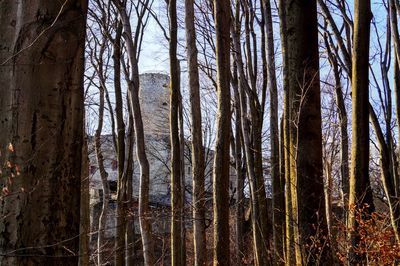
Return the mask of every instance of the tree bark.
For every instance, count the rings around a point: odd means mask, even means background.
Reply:
[[[186,34],[189,82],[190,95],[191,117],[192,126],[191,130],[192,138],[192,166],[193,188],[193,222],[194,256],[194,266],[203,266],[206,262],[206,245],[205,222],[205,195],[204,158],[204,154],[202,130],[202,119],[201,114],[199,77],[198,66],[198,53],[196,45],[196,31],[194,21],[194,0],[185,0],[185,8],[186,12],[185,17]]]
[[[381,175],[383,187],[387,198],[392,226],[397,243],[399,243],[400,220],[400,210],[399,206],[400,202],[396,195],[394,174],[391,170],[390,163],[390,159],[391,153],[389,148],[387,144],[378,119],[372,106],[370,104],[369,109],[369,115],[371,122],[376,134],[380,151],[380,155]]]
[[[141,30],[137,29],[134,36],[132,33],[130,21],[127,12],[126,7],[122,5],[119,1],[113,0],[114,5],[116,6],[120,15],[124,31],[123,35],[131,70],[128,83],[128,93],[130,105],[134,120],[134,130],[136,142],[136,153],[140,169],[139,207],[139,220],[142,242],[144,262],[145,265],[154,265],[154,251],[151,226],[151,216],[149,206],[149,185],[150,171],[149,164],[146,153],[144,131],[139,96],[139,89],[140,85],[138,63],[137,59],[139,35]],[[143,14],[140,14],[138,18],[138,26],[142,23]],[[147,5],[149,1],[147,1],[142,4]],[[146,9],[146,6],[142,8]]]
[[[293,233],[294,229],[293,223],[292,200],[292,194],[291,167],[294,157],[291,153],[290,146],[290,130],[291,124],[290,120],[291,100],[289,86],[289,70],[288,72],[289,57],[286,14],[286,0],[279,0],[279,6],[280,28],[282,56],[283,70],[284,101],[283,120],[283,148],[284,165],[282,165],[284,170],[285,190],[285,242],[285,263],[291,265],[295,263],[294,248],[294,237]]]
[[[285,208],[284,201],[284,190],[283,183],[281,179],[280,169],[279,148],[279,133],[278,110],[278,100],[277,85],[275,69],[275,56],[274,39],[270,0],[263,0],[263,4],[265,20],[266,36],[267,63],[268,77],[268,85],[270,92],[270,120],[271,170],[271,174],[273,190],[272,204],[273,210],[273,223],[274,261],[275,265],[281,265],[284,261],[283,239],[282,237],[283,231],[284,209]]]
[[[183,205],[182,199],[181,174],[181,156],[180,147],[179,124],[180,83],[179,76],[179,64],[177,58],[177,25],[176,0],[172,0],[168,2],[169,26],[170,33],[169,46],[170,70],[170,130],[171,152],[172,155],[171,160],[171,222],[171,265],[183,265],[182,253],[183,243],[181,234],[182,229]]]
[[[236,261],[236,265],[243,265],[243,258],[245,253],[244,248],[244,184],[246,172],[242,159],[243,142],[241,121],[242,121],[241,113],[241,109],[239,89],[239,82],[237,72],[237,67],[235,63],[233,67],[233,72],[232,85],[234,93],[234,102],[235,124],[235,128],[234,149],[235,163],[236,177],[237,175],[236,186],[237,199],[236,202],[236,236],[235,241]]]
[[[214,0],[214,14],[216,34],[217,83],[217,90],[218,106],[216,123],[217,127],[213,174],[213,206],[214,244],[214,248],[213,252],[214,256],[214,265],[230,265],[229,246],[230,241],[229,234],[229,183],[230,173],[229,169],[230,161],[229,145],[230,141],[231,119],[230,100],[231,102],[230,91],[230,0]]]
[[[317,20],[317,6],[316,1],[302,1],[296,0],[286,4],[286,16],[288,37],[288,65],[290,98],[292,103],[291,109],[290,148],[291,152],[295,157],[291,164],[292,208],[294,223],[294,232],[296,264],[330,264],[332,258],[328,244],[324,242],[319,246],[314,245],[313,237],[329,242],[327,223],[325,215],[324,187],[323,182],[321,114],[321,106],[319,76],[318,27]]]
[[[99,87],[99,97],[98,120],[98,125],[96,130],[94,139],[95,149],[97,164],[99,168],[103,192],[101,200],[102,204],[101,212],[99,217],[98,236],[97,244],[98,260],[97,258],[98,265],[102,265],[106,263],[106,259],[108,256],[107,252],[103,250],[106,244],[105,237],[108,216],[109,208],[109,203],[111,196],[108,181],[108,174],[105,169],[104,164],[104,159],[101,147],[101,136],[103,127],[104,109],[104,97],[105,89],[101,84]]]
[[[85,136],[83,141],[82,152],[81,187],[81,192],[80,227],[80,233],[79,262],[78,266],[89,266],[90,254],[90,241],[89,237],[90,233],[90,191],[89,164],[88,151],[87,136]]]
[[[357,246],[359,241],[359,236],[357,236],[357,223],[355,217],[355,210],[360,210],[365,203],[369,205],[366,211],[373,211],[374,207],[373,202],[372,190],[369,177],[369,122],[368,118],[369,100],[369,61],[370,27],[370,22],[372,15],[370,8],[370,0],[355,0],[354,5],[355,14],[354,19],[354,24],[352,68],[352,139],[351,158],[350,181],[349,204],[350,208],[348,224],[350,233],[349,235],[351,246],[349,249],[349,262],[352,266],[358,263],[363,263],[363,258],[355,254],[354,250]]]
[[[78,265],[82,150],[83,136],[83,60],[87,1],[72,0],[63,4],[57,1],[6,1],[0,2],[0,47],[0,134],[1,166],[9,160],[11,168],[3,169],[1,182],[5,192],[0,203],[1,222],[0,226],[0,265]],[[8,178],[12,173],[16,176]]]

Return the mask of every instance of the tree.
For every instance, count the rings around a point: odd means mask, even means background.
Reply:
[[[90,241],[89,237],[90,233],[90,191],[89,168],[88,148],[87,139],[87,135],[86,135],[83,142],[82,151],[81,186],[81,199],[80,222],[80,229],[79,266],[89,266],[90,252]]]
[[[325,242],[329,241],[326,218],[323,214],[325,213],[323,178],[322,153],[321,106],[319,76],[318,28],[317,19],[317,6],[316,1],[294,1],[286,4],[287,39],[289,96],[291,100],[290,125],[290,156],[292,156],[290,177],[291,181],[292,207],[296,262],[298,264],[313,264],[320,263],[329,264],[331,257],[329,246],[324,243],[321,247],[315,245],[312,239],[316,237]]]
[[[113,3],[117,9],[121,19],[124,31],[123,35],[127,52],[128,59],[130,66],[130,71],[128,79],[128,90],[129,104],[132,113],[134,124],[134,131],[136,142],[136,153],[140,169],[139,207],[139,219],[142,242],[144,262],[147,265],[154,265],[154,249],[152,235],[149,205],[149,187],[150,171],[149,164],[146,153],[143,123],[139,98],[139,69],[138,65],[140,44],[141,44],[141,35],[147,22],[148,12],[151,2],[147,0],[136,5],[135,8],[137,15],[137,22],[135,32],[133,36],[129,18],[126,7],[126,2],[122,3],[118,0],[113,0]],[[123,265],[124,260],[119,260],[116,265]]]
[[[172,213],[171,220],[171,253],[172,265],[184,265],[182,251],[184,243],[181,234],[182,233],[183,203],[181,181],[181,154],[180,150],[181,146],[179,132],[179,116],[180,94],[179,63],[177,59],[177,25],[176,0],[171,0],[168,2],[169,26],[170,33],[169,44],[170,72],[170,128],[171,150],[172,157],[171,158],[171,209]]]
[[[14,168],[8,168],[1,174],[3,191],[7,192],[2,199],[0,211],[3,218],[0,223],[0,251],[3,255],[0,259],[0,263],[6,265],[73,265],[78,263],[78,256],[70,256],[78,254],[79,238],[81,173],[83,134],[83,58],[87,1],[74,0],[63,3],[55,1],[34,1],[28,2],[4,1],[0,3],[0,27],[2,48],[0,52],[0,78],[2,85],[0,89],[0,148],[2,152],[1,165],[7,164]]]
[[[185,21],[188,63],[189,84],[190,92],[191,114],[192,125],[191,129],[192,137],[192,158],[193,194],[193,212],[194,256],[195,266],[201,266],[205,264],[206,260],[206,247],[205,224],[205,192],[204,187],[205,183],[204,170],[204,154],[202,130],[202,120],[201,116],[199,75],[198,66],[198,53],[196,45],[196,31],[194,21],[194,0],[185,0]]]
[[[214,265],[229,265],[230,258],[229,253],[229,175],[230,154],[229,149],[231,124],[230,95],[230,5],[230,1],[226,0],[214,0],[214,14],[216,34],[217,82],[218,86],[217,91],[218,102],[217,125],[217,134],[216,138],[215,151],[213,175],[213,203],[214,247],[213,254],[214,256]]]
[[[285,159],[281,164],[281,174],[284,174],[285,186],[285,246],[285,259],[286,263],[291,264],[295,263],[294,249],[293,228],[292,195],[292,190],[293,188],[291,178],[291,162],[294,159],[291,153],[290,136],[291,121],[290,120],[290,112],[291,96],[289,88],[289,70],[288,72],[289,57],[286,14],[286,0],[280,0],[279,3],[280,31],[282,56],[283,76],[283,85],[284,89],[283,104],[283,119],[281,147],[282,153],[281,157]]]
[[[231,27],[235,64],[237,69],[238,81],[237,87],[240,107],[240,119],[246,162],[246,168],[249,179],[251,204],[252,208],[252,218],[253,240],[256,265],[264,265],[268,263],[269,239],[268,235],[267,214],[266,198],[263,171],[262,142],[262,128],[266,86],[263,85],[261,101],[259,100],[257,92],[257,57],[252,55],[252,50],[251,45],[256,50],[255,36],[254,32],[254,11],[250,0],[242,3],[245,20],[245,31],[246,35],[245,42],[245,47],[247,63],[247,76],[246,73],[244,63],[243,64],[240,36],[241,31],[240,10],[240,1],[236,1],[235,8],[235,23]]]
[[[268,82],[270,93],[270,114],[271,164],[271,175],[273,186],[273,207],[273,231],[274,253],[274,262],[277,264],[283,263],[284,259],[283,231],[284,219],[284,211],[285,207],[284,202],[284,192],[283,181],[281,178],[280,168],[279,133],[278,110],[278,94],[275,67],[275,58],[274,39],[271,9],[271,5],[269,0],[263,0],[263,13],[265,18],[266,38]]]
[[[350,179],[349,206],[358,209],[364,208],[363,204],[368,204],[368,211],[374,210],[372,191],[369,178],[369,81],[369,55],[370,21],[372,17],[369,0],[362,1],[356,0],[354,4],[355,15],[354,20],[353,51],[352,64],[352,139],[351,156]],[[358,240],[357,233],[357,227],[354,210],[350,210],[348,224],[351,232],[350,235],[351,247],[349,253],[349,262],[352,264],[361,263],[360,258],[355,258],[354,249],[357,245]]]

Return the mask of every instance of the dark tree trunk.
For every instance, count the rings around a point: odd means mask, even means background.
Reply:
[[[81,0],[74,0],[63,2],[49,0],[23,1],[6,0],[0,2],[0,130],[0,163],[3,167],[6,160],[10,161],[11,168],[4,169],[1,175],[3,190],[7,195],[3,195],[0,206],[1,219],[0,224],[0,264],[5,265],[78,265],[78,256],[71,256],[71,253],[79,255],[80,198],[83,133],[83,75],[84,67],[83,58],[87,1]],[[13,173],[15,177],[7,178]]]
[[[213,210],[214,214],[213,218],[214,232],[214,265],[229,265],[230,261],[229,242],[230,244],[229,231],[229,176],[230,155],[229,150],[231,123],[230,96],[230,4],[230,0],[214,0],[214,14],[216,33],[216,48],[217,70],[217,95],[218,99],[217,126],[213,175]]]

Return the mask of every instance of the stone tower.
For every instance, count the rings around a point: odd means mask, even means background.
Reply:
[[[140,75],[140,87],[139,94],[141,105],[142,116],[145,134],[155,137],[161,137],[169,135],[169,76],[161,73],[146,73]]]

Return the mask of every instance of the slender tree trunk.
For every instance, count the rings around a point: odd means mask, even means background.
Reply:
[[[282,115],[280,123],[280,147],[279,145],[280,153],[280,175],[282,183],[281,184],[283,191],[283,196],[282,194],[283,200],[283,206],[281,211],[282,213],[282,233],[281,237],[283,253],[281,258],[279,259],[284,262],[282,263],[285,264],[286,262],[286,253],[287,249],[286,244],[286,239],[287,241],[286,234],[287,230],[286,229],[286,219],[287,221],[286,214],[286,200],[285,195],[286,197],[285,186],[286,188],[285,179],[285,162],[286,164],[285,157],[285,146],[284,148],[285,141],[284,120],[284,115]],[[280,263],[278,262],[274,262],[278,264]]]
[[[198,65],[198,53],[196,45],[196,31],[194,21],[194,0],[185,0],[185,8],[186,12],[185,19],[186,33],[187,51],[188,63],[189,81],[191,112],[191,117],[192,149],[192,165],[193,187],[193,222],[194,256],[194,266],[203,266],[206,262],[206,246],[205,223],[205,195],[204,158],[204,154],[202,130],[202,123],[200,99],[200,93]]]
[[[290,122],[291,99],[289,87],[289,75],[288,71],[289,57],[287,29],[286,14],[286,0],[279,0],[280,21],[281,49],[282,50],[284,97],[283,126],[283,144],[282,142],[284,153],[283,153],[285,160],[284,159],[285,193],[285,229],[286,241],[285,252],[286,250],[285,259],[285,263],[291,265],[295,263],[294,248],[294,237],[293,233],[294,229],[293,221],[292,202],[292,196],[291,167],[294,157],[291,153],[290,146],[290,134],[291,120]]]
[[[370,8],[370,0],[355,0],[354,5],[355,15],[354,20],[354,24],[352,70],[352,141],[351,156],[350,181],[349,204],[350,208],[348,225],[350,233],[349,235],[351,246],[349,249],[349,264],[355,265],[364,261],[362,257],[356,255],[354,251],[358,244],[359,240],[357,233],[357,224],[354,209],[358,210],[364,207],[364,203],[369,205],[367,211],[373,211],[374,207],[373,202],[372,190],[369,177],[369,123],[368,119],[369,99],[369,56],[370,22],[372,15]]]
[[[230,173],[229,169],[230,161],[229,145],[230,141],[231,119],[230,100],[231,102],[230,91],[230,1],[226,0],[214,0],[214,15],[216,34],[217,84],[217,96],[218,100],[217,121],[217,129],[214,160],[213,179],[213,202],[214,248],[214,265],[229,265],[230,261],[229,242],[230,244],[229,231],[229,183]]]
[[[324,165],[326,178],[324,190],[325,196],[325,201],[326,211],[325,209],[327,224],[329,236],[332,232],[332,223],[333,225],[332,218],[332,195],[333,185],[332,170],[332,166],[330,162],[326,158]]]
[[[89,266],[90,252],[90,245],[89,241],[90,229],[90,192],[89,165],[88,151],[87,138],[85,135],[82,148],[82,161],[81,178],[82,176],[81,185],[81,206],[80,213],[81,217],[80,222],[80,236],[79,259],[79,266]]]
[[[349,185],[349,147],[348,124],[347,112],[345,106],[340,77],[337,70],[334,70],[335,74],[335,94],[336,102],[338,107],[340,128],[340,134],[341,142],[340,140],[341,149],[340,147],[341,157],[341,187],[343,195],[343,200],[342,198],[344,209],[344,221],[346,221],[347,214],[347,210],[346,206],[348,205]],[[336,66],[337,69],[337,63]]]
[[[268,70],[268,84],[270,92],[270,114],[271,164],[271,175],[273,186],[273,199],[272,197],[273,205],[273,228],[274,256],[274,262],[277,266],[284,262],[282,236],[283,232],[284,208],[284,190],[279,167],[280,160],[279,159],[279,133],[278,110],[278,101],[277,86],[275,68],[275,56],[274,39],[270,0],[263,0],[266,31],[267,68]]]
[[[177,25],[176,0],[168,1],[170,38],[169,43],[170,67],[170,116],[170,129],[171,151],[172,156],[171,161],[171,213],[171,255],[172,265],[182,265],[182,254],[183,242],[181,233],[182,229],[183,205],[182,199],[181,174],[181,156],[180,147],[179,124],[180,83],[179,78],[179,64],[177,58]]]
[[[398,127],[400,128],[400,72],[399,65],[396,60],[394,63],[394,89],[396,105],[395,107],[396,109],[396,118]],[[400,181],[399,176],[395,181],[394,183],[396,195],[399,196],[400,190]],[[396,168],[398,172],[400,170],[398,164]],[[397,156],[397,161],[399,161],[400,160],[400,156]],[[400,141],[400,133],[398,136],[398,141]]]
[[[394,181],[394,176],[390,166],[390,160],[391,152],[387,144],[377,117],[371,105],[369,107],[369,116],[373,127],[376,133],[378,143],[380,150],[380,159],[382,183],[388,202],[391,221],[392,226],[397,243],[399,243],[400,219],[400,201],[396,195]]]
[[[348,162],[349,154],[349,147],[348,124],[348,120],[346,108],[342,89],[339,65],[336,58],[331,49],[326,35],[324,35],[325,44],[327,48],[328,56],[333,72],[335,80],[335,100],[337,105],[339,117],[340,131],[340,149],[341,163],[340,167],[341,173],[341,187],[343,196],[342,200],[344,208],[343,209],[343,219],[346,224],[347,220],[347,212],[349,189],[349,160]]]
[[[232,37],[234,50],[235,64],[239,75],[238,86],[238,90],[240,106],[241,119],[241,125],[246,162],[248,178],[249,178],[252,213],[253,244],[255,261],[256,265],[265,265],[267,262],[267,258],[266,254],[267,248],[263,244],[268,238],[263,236],[267,229],[263,225],[261,221],[261,200],[265,202],[265,197],[260,196],[265,190],[263,183],[260,179],[260,167],[262,170],[262,160],[260,166],[260,155],[258,154],[261,149],[260,145],[261,137],[259,133],[261,123],[257,114],[257,107],[253,105],[251,108],[251,122],[248,117],[247,102],[246,92],[250,94],[254,93],[247,81],[244,65],[242,59],[242,55],[240,41],[240,1],[236,1],[235,10],[235,25],[231,26]],[[259,140],[252,143],[252,139],[256,139],[255,138]],[[251,129],[250,125],[252,122],[253,126]],[[251,102],[256,99],[252,98]],[[248,58],[248,62],[252,62]]]
[[[0,135],[1,167],[9,160],[11,167],[4,170],[0,176],[4,194],[0,202],[1,219],[0,224],[0,265],[78,265],[78,257],[70,254],[79,254],[80,197],[83,132],[83,86],[85,27],[87,0],[73,0],[63,3],[56,1],[21,1],[7,0],[0,2],[0,83]]]
[[[126,215],[127,212],[125,207],[126,203],[126,197],[125,199],[126,190],[125,181],[123,176],[125,159],[125,125],[123,115],[123,102],[121,86],[121,55],[122,51],[121,47],[122,29],[123,31],[122,24],[119,20],[116,27],[116,33],[115,37],[112,41],[113,49],[113,59],[115,102],[115,108],[117,131],[117,140],[116,147],[118,167],[118,179],[117,202],[117,214],[116,243],[116,265],[124,265],[124,260],[125,247]]]
[[[128,216],[126,220],[126,238],[125,236],[126,241],[125,262],[127,266],[131,266],[136,265],[135,234],[134,218],[133,195],[133,175],[134,163],[133,159],[134,135],[134,126],[133,115],[130,108],[129,99],[127,99],[127,104],[129,112],[127,136],[127,145],[126,143],[127,151],[127,155],[125,159],[124,173],[122,174],[124,175],[123,179],[126,180],[127,188],[126,187],[127,203],[127,212]]]
[[[108,174],[105,169],[104,164],[104,159],[101,147],[101,137],[103,125],[104,111],[104,98],[105,88],[100,85],[99,92],[99,98],[98,121],[98,125],[95,134],[94,142],[95,146],[96,157],[102,184],[103,193],[101,198],[102,206],[101,212],[99,217],[98,236],[97,246],[98,256],[98,260],[97,258],[98,265],[102,265],[106,263],[106,259],[109,255],[103,250],[106,244],[105,238],[107,221],[108,217],[109,209],[109,202],[111,198],[109,186],[108,181]]]
[[[234,149],[236,176],[237,176],[236,185],[237,200],[236,209],[236,236],[235,240],[236,246],[236,265],[243,265],[244,249],[244,240],[243,242],[244,234],[244,189],[245,171],[242,160],[242,141],[243,143],[241,122],[242,120],[241,115],[241,111],[239,89],[239,84],[236,64],[234,64],[233,76],[232,85],[234,93],[235,127]]]
[[[136,142],[136,153],[140,170],[139,206],[139,221],[142,241],[144,262],[145,265],[154,265],[154,251],[151,226],[151,216],[149,208],[149,186],[150,170],[145,148],[144,131],[139,96],[139,89],[140,85],[138,64],[137,57],[137,37],[134,42],[129,18],[125,7],[118,1],[114,0],[113,2],[117,8],[122,20],[124,34],[123,34],[131,69],[128,85],[128,92],[130,104],[134,120],[134,130]]]

